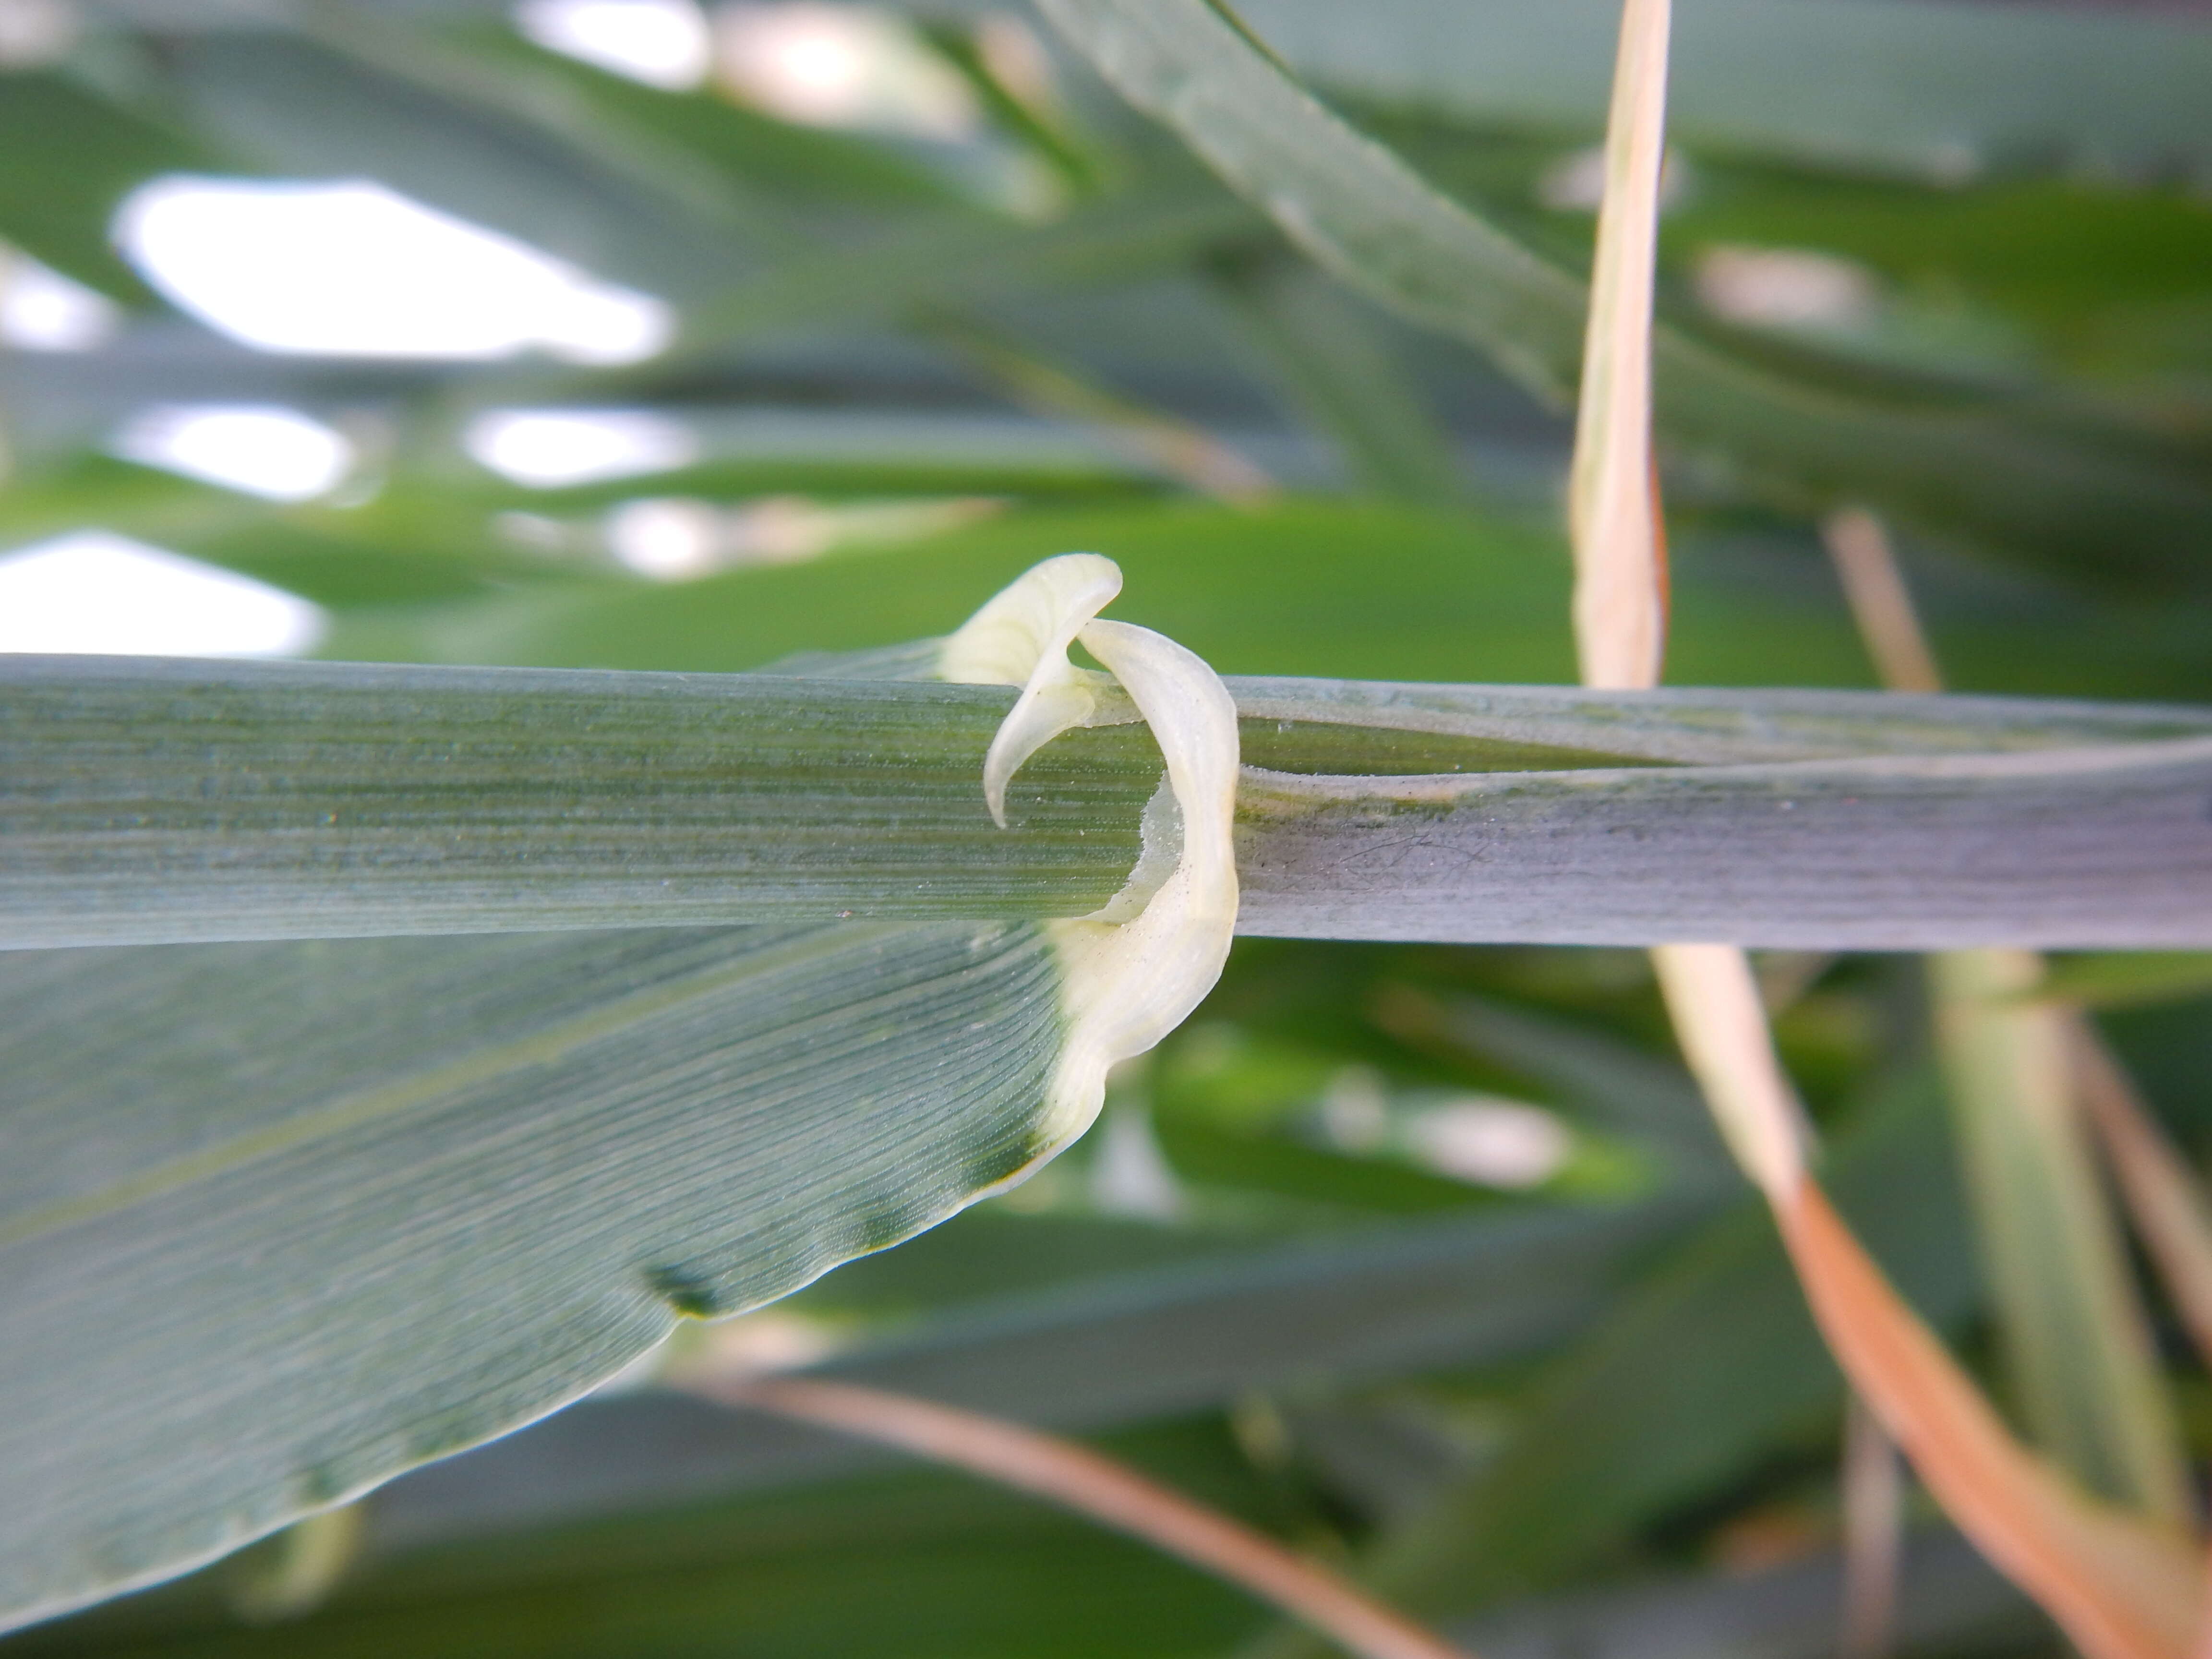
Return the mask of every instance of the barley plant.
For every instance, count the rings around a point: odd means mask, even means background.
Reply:
[[[1923,0],[920,0],[901,10],[813,0],[3,0],[0,97],[0,1646],[26,1659],[864,1658],[1863,1659],[1948,1655],[2202,1659],[2212,1414],[2212,27],[2199,8]]]

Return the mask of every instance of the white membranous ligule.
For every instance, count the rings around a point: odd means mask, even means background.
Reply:
[[[1048,1099],[1044,1130],[1054,1141],[1082,1132],[1097,1114],[1110,1065],[1150,1048],[1188,1017],[1218,979],[1231,945],[1239,896],[1231,833],[1240,757],[1235,704],[1219,678],[1199,656],[1150,629],[1094,618],[1121,589],[1119,568],[1097,555],[1072,554],[1042,562],[998,595],[944,644],[938,676],[953,683],[1017,684],[1024,689],[987,753],[984,792],[994,817],[1003,827],[1005,788],[1019,766],[1045,744],[1073,726],[1146,720],[1162,750],[1175,814],[1146,811],[1146,854],[1131,888],[1138,890],[1163,847],[1178,840],[1172,866],[1128,920],[1112,920],[1125,906],[1120,898],[1095,916],[1045,923],[1060,961],[1066,1036]],[[1076,668],[1066,653],[1079,640],[1111,673]],[[1180,836],[1161,821],[1180,817]]]

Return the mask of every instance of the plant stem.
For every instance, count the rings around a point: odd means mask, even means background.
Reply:
[[[727,1377],[694,1369],[671,1378],[678,1387],[718,1403],[769,1411],[901,1449],[1039,1497],[1133,1537],[1235,1584],[1333,1638],[1359,1659],[1469,1659],[1469,1656],[1338,1577],[1251,1529],[1083,1446],[1000,1419],[871,1388],[802,1378]]]
[[[1050,419],[1071,421],[1091,428],[1133,459],[1206,496],[1233,504],[1259,504],[1279,492],[1274,479],[1257,465],[1200,426],[1132,400],[1096,383],[1062,363],[1048,359],[973,318],[947,310],[925,313],[920,321],[924,332],[957,353],[1022,407]]]
[[[1600,211],[1569,498],[1570,526],[1577,572],[1573,606],[1583,683],[1598,689],[1644,689],[1657,684],[1666,629],[1666,562],[1650,438],[1652,301],[1664,131],[1670,0],[1625,0],[1605,152],[1605,188]]]
[[[2063,1016],[2069,1030],[2082,1104],[2100,1138],[2141,1237],[2185,1328],[2207,1362],[2212,1364],[2212,1213],[2201,1183],[2137,1096],[2134,1086],[2084,1015],[2070,1011]]]
[[[1854,1392],[1847,1404],[1841,1482],[1844,1586],[1839,1659],[1886,1659],[1895,1645],[1896,1607],[1903,1542],[1904,1483],[1897,1449],[1872,1409]]]
[[[1944,951],[1929,958],[1938,1044],[1969,1202],[2014,1401],[2029,1438],[2093,1492],[2179,1523],[2189,1514],[2187,1466],[2118,1220],[2100,1175],[2081,1109],[2063,1011],[2033,996],[2045,971],[2039,954],[2008,949]]]
[[[1830,514],[1822,522],[1821,533],[1835,566],[1857,629],[1886,690],[1900,692],[1939,693],[1944,690],[1942,677],[1894,556],[1882,521],[1869,509],[1846,507]]]

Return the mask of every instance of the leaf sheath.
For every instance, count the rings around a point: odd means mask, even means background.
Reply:
[[[1158,747],[1138,724],[1070,732],[1036,755],[1016,782],[1010,831],[993,827],[981,787],[982,755],[1012,695],[1006,689],[883,680],[21,657],[0,665],[0,942],[14,948],[616,927],[1078,915],[1104,904],[1137,862],[1140,811],[1160,778]],[[1567,689],[1236,680],[1246,760],[1237,829],[1245,933],[1291,936],[1630,944],[1687,939],[1827,948],[1916,949],[1979,944],[2113,948],[2212,945],[2212,714],[2190,708],[1796,691],[1594,693]]]

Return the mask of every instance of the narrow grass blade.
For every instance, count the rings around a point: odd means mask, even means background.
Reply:
[[[1237,192],[1261,205],[1302,248],[1343,278],[1417,321],[1476,339],[1523,379],[1559,393],[1571,382],[1580,347],[1585,296],[1583,284],[1434,191],[1384,147],[1354,132],[1300,88],[1240,30],[1201,0],[1142,4],[1139,0],[1042,0],[1041,9],[1127,100],[1168,124]]]
[[[923,319],[925,331],[975,366],[1018,403],[1048,418],[1073,421],[1091,428],[1143,465],[1210,497],[1232,502],[1255,501],[1275,493],[1275,483],[1261,468],[1201,427],[1118,395],[1065,363],[1054,361],[969,317],[945,312]]]
[[[684,1386],[722,1403],[775,1412],[908,1450],[1039,1496],[1134,1537],[1227,1580],[1332,1636],[1356,1659],[1468,1659],[1466,1654],[1321,1566],[1243,1525],[1083,1446],[1000,1419],[851,1384],[793,1378],[727,1379],[702,1370],[678,1374]]]
[[[2212,1212],[2201,1180],[2139,1099],[2130,1080],[2087,1020],[2075,1012],[2059,1014],[2068,1030],[2074,1067],[2088,1121],[2095,1129],[2135,1225],[2185,1326],[2208,1364],[2212,1364]]]
[[[1944,952],[1930,960],[1939,1042],[1972,1203],[2014,1392],[2032,1437],[2093,1492],[2179,1524],[2189,1514],[2185,1462],[2118,1225],[2101,1184],[2077,1106],[2067,1015],[2061,1009],[2023,999],[2041,977],[2040,958],[2018,951]]]
[[[804,328],[902,322],[919,307],[993,307],[1027,290],[1079,289],[1182,268],[1208,248],[1252,233],[1256,222],[1251,209],[1215,190],[1169,187],[1079,205],[1053,223],[1039,227],[965,216],[898,223],[858,249],[833,249],[787,259],[687,310],[683,348],[701,355],[721,343]]]
[[[1855,1394],[1847,1407],[1839,1484],[1843,1535],[1844,1601],[1838,1650],[1839,1659],[1887,1659],[1896,1646],[1897,1602],[1905,1539],[1905,1480],[1898,1452],[1880,1422]]]
[[[1668,0],[1625,0],[1605,149],[1605,175],[1583,350],[1568,508],[1577,572],[1574,616],[1583,684],[1601,689],[1647,689],[1658,682],[1666,632],[1666,562],[1650,432],[1652,315],[1661,174],[1665,145],[1665,97],[1671,9]]]
[[[1822,536],[1835,565],[1861,637],[1874,659],[1881,684],[1892,691],[1917,694],[1941,693],[1944,682],[1896,562],[1886,528],[1876,515],[1863,508],[1849,507],[1829,514],[1822,522]]]

